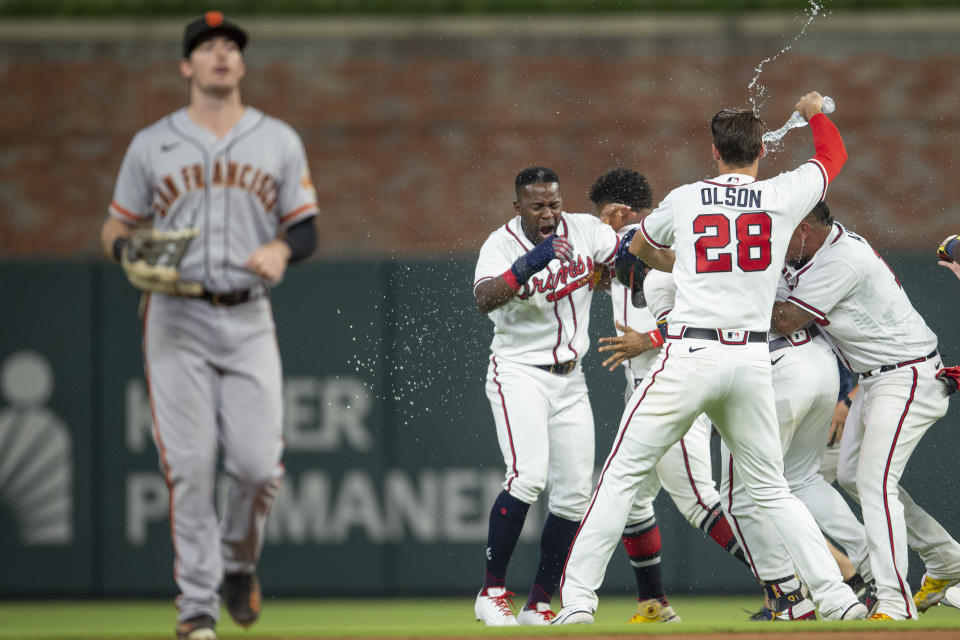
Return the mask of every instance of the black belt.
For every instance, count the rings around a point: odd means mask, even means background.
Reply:
[[[672,336],[668,328],[668,338],[685,338],[705,339],[718,341],[724,344],[745,344],[748,342],[767,342],[767,332],[740,331],[734,331],[718,329],[711,329],[686,327],[681,330],[680,336]]]
[[[533,365],[537,368],[557,375],[566,375],[574,371],[576,368],[577,360],[549,365]]]
[[[769,342],[769,351],[772,352],[791,346],[799,346],[807,343],[820,334],[820,330],[815,325],[807,328],[798,330],[794,332],[789,336],[785,336],[774,339]]]
[[[199,297],[204,300],[215,306],[232,306],[242,304],[248,302],[253,297],[255,290],[251,289],[245,289],[222,293],[212,292],[205,289]]]
[[[936,349],[926,355],[926,356],[898,363],[885,365],[863,373],[860,375],[865,378],[871,377],[875,375],[913,364],[923,362],[939,356]]]

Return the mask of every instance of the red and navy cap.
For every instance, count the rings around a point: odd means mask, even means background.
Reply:
[[[189,23],[185,29],[183,41],[183,58],[188,58],[193,50],[204,39],[217,35],[222,35],[232,39],[242,51],[247,43],[248,36],[246,32],[237,25],[227,21],[220,11],[208,11],[201,17]]]

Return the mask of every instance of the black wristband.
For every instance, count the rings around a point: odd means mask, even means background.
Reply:
[[[292,263],[300,261],[310,256],[314,251],[316,247],[316,231],[314,221],[314,215],[293,225],[287,229],[284,240],[290,248],[291,253],[288,262]]]
[[[115,239],[112,246],[112,255],[115,260],[119,262],[121,259],[122,254],[125,248],[129,241],[129,237],[122,236]]]
[[[847,407],[849,407],[852,405],[852,401],[848,394],[847,396],[844,396],[842,400]]]

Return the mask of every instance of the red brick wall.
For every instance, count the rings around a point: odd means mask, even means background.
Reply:
[[[649,175],[658,199],[676,185],[712,175],[708,120],[719,107],[749,104],[748,85],[759,62],[788,43],[801,24],[788,15],[772,26],[709,17],[659,21],[653,18],[543,23],[522,17],[491,21],[366,23],[327,21],[292,23],[245,22],[252,33],[244,100],[290,122],[304,137],[323,213],[320,226],[320,257],[442,256],[475,252],[491,230],[512,215],[512,178],[524,166],[543,163],[559,171],[567,211],[590,210],[585,192],[596,175],[613,165],[630,165]],[[187,90],[176,69],[179,21],[135,38],[110,35],[123,29],[58,37],[6,23],[0,39],[0,257],[64,257],[94,255],[119,163],[133,132],[183,104]],[[786,53],[764,65],[761,116],[775,129],[788,116],[797,97],[810,88],[834,95],[839,106],[835,118],[850,151],[850,161],[827,195],[837,217],[881,247],[931,251],[946,234],[960,231],[955,203],[960,199],[960,139],[960,56],[952,12],[904,32],[893,23],[829,18]],[[813,154],[808,131],[790,132],[783,149],[760,164],[765,176],[788,169]]]

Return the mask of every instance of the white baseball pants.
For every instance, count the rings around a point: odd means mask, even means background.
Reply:
[[[578,522],[582,517],[591,495],[594,458],[594,421],[584,376],[579,366],[569,374],[557,375],[530,365],[511,362],[492,355],[488,369],[486,391],[494,417],[499,445],[507,468],[503,488],[514,497],[528,504],[533,504],[545,487],[549,486],[549,512],[563,518]]]
[[[736,471],[744,480],[745,488],[764,514],[772,520],[821,613],[828,619],[839,618],[857,599],[845,584],[812,516],[790,492],[783,476],[783,463],[775,411],[768,346],[764,341],[735,346],[697,338],[670,338],[647,379],[634,393],[621,421],[620,428],[579,531],[573,543],[561,584],[563,606],[577,605],[597,608],[596,590],[602,582],[609,559],[616,546],[638,487],[652,473],[658,460],[684,435],[700,412],[708,414],[733,452]]]
[[[804,344],[782,348],[770,354],[773,362],[773,386],[783,454],[784,474],[791,492],[804,503],[823,532],[842,546],[859,572],[868,580],[872,577],[864,528],[838,491],[825,481],[820,472],[829,428],[839,389],[839,378],[834,354],[823,338],[818,337]],[[734,529],[757,576],[788,577],[795,572],[777,533],[753,504],[735,472],[731,488],[730,477],[729,451],[722,445],[723,468],[721,490],[726,497],[724,507],[734,522]]]
[[[841,442],[838,475],[839,483],[860,501],[879,602],[878,611],[897,619],[916,619],[917,611],[907,579],[908,561],[907,544],[918,551],[930,576],[939,579],[960,577],[960,546],[940,524],[916,504],[898,483],[907,463],[917,444],[928,428],[948,410],[946,387],[934,377],[941,364],[939,357],[924,362],[861,379],[860,388],[847,419]]]

